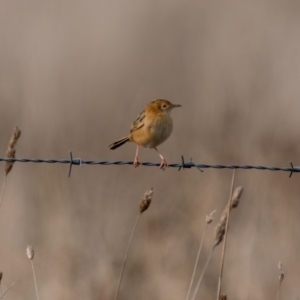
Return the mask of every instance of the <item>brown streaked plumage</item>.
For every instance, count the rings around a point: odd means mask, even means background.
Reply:
[[[143,111],[138,115],[137,119],[133,122],[131,126],[129,135],[109,145],[109,148],[113,150],[119,147],[129,141],[137,144],[137,148],[135,157],[134,162],[134,167],[138,167],[140,163],[138,157],[139,145],[147,148],[154,148],[158,153],[162,161],[161,162],[160,168],[164,170],[168,166],[166,161],[162,155],[159,152],[156,147],[165,141],[169,137],[172,132],[173,126],[173,121],[170,115],[171,110],[176,107],[180,107],[182,105],[175,105],[167,100],[162,99],[158,99],[149,103]]]

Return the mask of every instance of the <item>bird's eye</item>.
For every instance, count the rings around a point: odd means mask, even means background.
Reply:
[[[167,104],[162,104],[162,108],[165,109],[167,108]]]

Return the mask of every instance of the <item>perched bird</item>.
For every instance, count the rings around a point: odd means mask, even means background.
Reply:
[[[154,148],[158,153],[161,159],[160,169],[164,170],[168,165],[165,159],[157,149],[156,147],[162,143],[171,135],[173,127],[173,121],[170,115],[172,109],[177,107],[181,107],[181,105],[176,105],[166,100],[159,99],[153,101],[149,103],[143,111],[138,115],[137,119],[133,122],[131,126],[129,135],[109,145],[109,148],[112,150],[117,148],[129,141],[137,144],[136,154],[134,160],[134,167],[138,167],[140,163],[138,159],[139,145],[147,148]]]

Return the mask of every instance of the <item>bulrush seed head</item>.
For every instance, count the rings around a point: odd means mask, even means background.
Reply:
[[[139,209],[140,211],[140,213],[142,213],[149,208],[150,205],[152,200],[153,194],[153,188],[149,189],[151,190],[146,191],[140,203]]]
[[[28,245],[26,251],[27,256],[29,260],[33,260],[35,252],[34,254],[34,251],[33,247],[32,245]]]

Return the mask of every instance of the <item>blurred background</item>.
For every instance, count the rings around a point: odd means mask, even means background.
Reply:
[[[0,4],[0,152],[3,158],[14,127],[18,125],[23,133],[17,145],[17,157],[68,159],[70,149],[74,156],[87,160],[134,160],[135,146],[129,143],[114,151],[109,150],[108,145],[127,134],[131,123],[152,99],[164,98],[183,106],[173,111],[174,130],[171,136],[159,149],[170,163],[180,163],[182,154],[187,161],[192,156],[194,163],[215,164],[246,164],[280,166],[299,165],[300,53],[300,2],[295,0],[212,1],[147,0],[143,1],[3,0]],[[216,209],[216,220],[209,226],[197,273],[199,277],[214,239],[213,233],[229,195],[232,171],[207,169],[202,173],[195,169],[179,171],[173,168],[162,171],[156,167],[108,166],[74,166],[68,179],[68,165],[16,163],[8,176],[0,212],[0,269],[3,273],[2,286],[3,291],[15,280],[15,285],[4,298],[8,300],[35,299],[35,294],[30,263],[26,256],[26,245],[32,244],[36,252],[34,262],[40,299],[113,299],[129,237],[137,216],[139,203],[146,189],[154,188],[153,204],[142,216],[133,239],[118,299],[185,299],[198,249],[205,225],[205,216]],[[240,205],[231,215],[222,291],[232,299],[275,299],[277,290],[279,271],[276,264],[282,260],[285,276],[280,294],[286,299],[300,299],[300,230],[299,175],[282,172],[237,170],[235,183],[244,187]],[[220,245],[214,253],[198,295],[198,299],[215,299],[221,252]],[[159,162],[159,157],[153,150],[141,149],[140,161]],[[4,170],[0,176],[1,186],[4,179]]]

